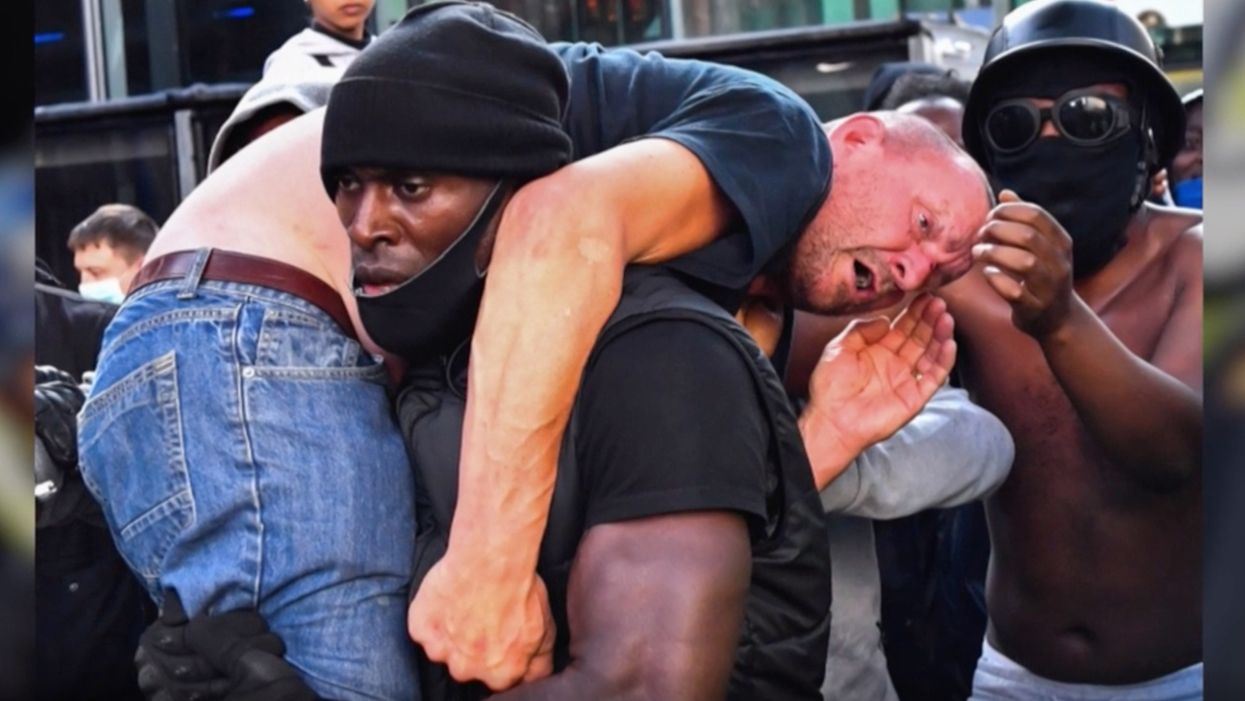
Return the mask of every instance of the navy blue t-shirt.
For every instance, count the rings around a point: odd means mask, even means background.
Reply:
[[[668,263],[671,268],[712,286],[741,292],[766,265],[801,233],[828,193],[832,163],[829,144],[812,109],[788,88],[766,77],[739,68],[692,60],[665,58],[656,53],[641,54],[627,49],[606,49],[596,44],[552,44],[569,71],[571,90],[568,111],[563,121],[574,145],[573,160],[582,159],[639,137],[656,137],[674,140],[696,155],[740,216],[740,226],[707,246]]]

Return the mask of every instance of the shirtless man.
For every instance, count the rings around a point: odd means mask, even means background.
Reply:
[[[1009,480],[986,504],[994,553],[986,586],[990,623],[973,687],[975,699],[1098,698],[1194,699],[1201,697],[1201,217],[1144,203],[1154,170],[1173,156],[1183,135],[1180,99],[1156,65],[1154,48],[1144,28],[1112,5],[1082,0],[1040,0],[1011,13],[990,41],[982,70],[971,91],[963,131],[967,147],[1000,188],[1000,200],[973,251],[980,266],[945,291],[960,333],[963,377],[979,402],[1005,422],[1015,439],[1016,461]]]

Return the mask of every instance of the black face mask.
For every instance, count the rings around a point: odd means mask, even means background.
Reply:
[[[1129,217],[1142,203],[1149,190],[1151,149],[1145,149],[1143,135],[1148,131],[1144,97],[1132,77],[1133,70],[1128,63],[1095,53],[1062,50],[1035,54],[1029,61],[1016,65],[1007,81],[989,87],[989,94],[996,103],[1010,99],[1038,97],[1057,100],[1071,91],[1098,84],[1121,83],[1128,87],[1132,109],[1130,130],[1101,145],[1078,145],[1064,137],[1038,138],[1017,153],[1004,154],[987,147],[990,177],[996,189],[1011,188],[1024,199],[1042,206],[1058,220],[1073,239],[1073,270],[1075,278],[1094,273],[1106,265],[1123,245]]]
[[[992,152],[990,156],[991,176],[996,187],[1013,189],[1021,198],[1041,206],[1058,220],[1073,240],[1073,277],[1091,274],[1105,266],[1122,247],[1129,218],[1140,204],[1145,194],[1138,191],[1149,179],[1138,130],[1134,127],[1129,133],[1106,144],[1092,147],[1079,146],[1064,138],[1039,138],[1020,152],[1009,154]]]
[[[478,268],[476,262],[477,249],[485,232],[506,199],[507,189],[500,181],[488,196],[473,220],[452,244],[427,268],[391,291],[377,296],[367,296],[355,291],[362,323],[367,332],[380,347],[413,363],[447,354],[468,337],[473,329],[483,291],[485,271]]]

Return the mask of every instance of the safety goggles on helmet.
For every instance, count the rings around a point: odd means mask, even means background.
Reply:
[[[1023,150],[1039,137],[1044,122],[1049,120],[1061,135],[1077,145],[1094,146],[1104,144],[1128,132],[1132,123],[1132,109],[1125,100],[1090,89],[1079,89],[1063,94],[1050,107],[1038,108],[1028,99],[1011,99],[1000,102],[989,111],[984,122],[984,134],[991,148],[999,153],[1013,153]]]

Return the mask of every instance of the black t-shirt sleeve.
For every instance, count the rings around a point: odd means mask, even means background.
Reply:
[[[574,159],[587,157],[636,138],[653,137],[673,140],[694,153],[739,214],[743,225],[706,247],[673,261],[671,266],[713,285],[742,289],[788,243],[796,238],[827,195],[832,162],[829,145],[814,112],[801,98],[780,83],[752,71],[700,61],[665,58],[655,52],[642,54],[626,49],[606,49],[594,44],[554,44],[568,70],[571,83],[570,102],[564,122],[574,145]]]
[[[642,324],[617,336],[599,351],[587,370],[581,392],[576,450],[585,496],[585,528],[602,523],[687,511],[730,510],[765,519],[765,476],[769,431],[747,362],[719,333],[695,321],[660,320]]]

